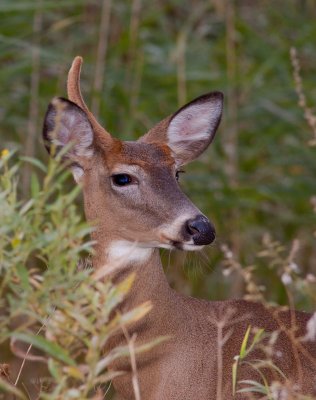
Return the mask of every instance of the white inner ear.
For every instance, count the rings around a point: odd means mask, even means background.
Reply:
[[[74,111],[66,114],[62,121],[62,127],[67,131],[69,136],[67,142],[72,141],[75,143],[74,148],[74,152],[76,156],[90,157],[93,155],[93,151],[90,147],[93,141],[93,133],[90,125],[88,121],[81,115],[74,115],[78,113]],[[62,130],[61,133],[62,136]]]
[[[93,151],[91,147],[93,140],[93,132],[91,127],[87,119],[81,113],[76,110],[71,110],[67,109],[62,111],[61,110],[62,114],[59,120],[58,110],[55,118],[56,122],[56,128],[57,134],[52,133],[52,140],[56,145],[60,146],[64,146],[70,143],[74,144],[69,151],[74,155],[84,157],[90,157],[93,155]]]
[[[77,166],[72,166],[71,169],[73,175],[76,182],[79,183],[84,173],[84,171],[82,167],[75,165]]]
[[[170,122],[167,133],[168,143],[169,147],[176,152],[191,142],[198,141],[209,140],[213,134],[218,122],[221,112],[221,106],[219,102],[203,102],[205,103],[194,104],[190,105],[179,112]]]

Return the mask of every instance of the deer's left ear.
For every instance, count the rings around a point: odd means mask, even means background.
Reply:
[[[49,105],[45,116],[43,128],[43,136],[46,149],[51,153],[53,145],[58,153],[63,148],[65,151],[63,158],[70,161],[70,167],[73,173],[75,179],[78,183],[84,173],[84,168],[92,157],[94,152],[93,142],[94,138],[93,129],[85,112],[73,102],[63,98],[54,98]]]
[[[155,142],[162,141],[166,143],[170,148],[178,165],[183,165],[198,157],[209,145],[214,137],[221,118],[223,106],[223,94],[219,92],[212,92],[199,97],[182,107],[173,115],[160,123],[147,133],[141,140],[147,142]]]

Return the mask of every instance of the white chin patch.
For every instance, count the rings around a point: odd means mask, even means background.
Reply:
[[[159,248],[167,249],[172,250],[179,249],[187,251],[197,251],[201,250],[204,246],[199,245],[195,245],[192,243],[184,243],[178,242],[180,246],[176,246],[172,244],[163,243],[158,245]]]
[[[167,243],[160,243],[156,246],[163,249],[165,249],[172,250],[176,248],[172,245]]]
[[[123,266],[127,266],[133,264],[138,264],[145,263],[150,257],[152,255],[153,249],[151,248],[142,247],[140,243],[121,240],[113,241],[107,250],[107,264],[115,265],[119,267]]]
[[[183,244],[182,248],[184,249],[182,250],[191,251],[199,251],[203,249],[204,245],[200,245],[188,244]]]

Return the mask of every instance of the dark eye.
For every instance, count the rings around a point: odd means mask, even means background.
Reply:
[[[117,175],[113,175],[112,178],[113,183],[117,186],[123,186],[128,185],[132,183],[132,178],[130,175],[126,174],[115,174]]]
[[[177,170],[176,173],[176,179],[178,182],[180,174],[186,172],[183,170]]]

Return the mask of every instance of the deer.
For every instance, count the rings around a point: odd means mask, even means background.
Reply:
[[[168,338],[150,350],[137,355],[137,374],[141,398],[145,400],[205,400],[269,398],[234,390],[232,366],[241,348],[246,332],[251,327],[248,344],[260,328],[268,336],[263,339],[265,345],[271,344],[270,355],[273,367],[254,368],[252,364],[255,360],[268,358],[264,345],[250,352],[244,363],[240,363],[237,370],[238,382],[254,381],[269,384],[279,380],[288,387],[289,399],[295,391],[308,395],[316,395],[316,338],[313,334],[311,314],[239,299],[212,302],[183,295],[173,290],[169,285],[162,266],[159,249],[196,251],[213,242],[216,235],[214,225],[189,199],[180,188],[178,180],[181,168],[201,155],[213,140],[221,119],[223,107],[223,93],[209,92],[186,104],[156,125],[136,141],[123,141],[114,137],[100,125],[83,100],[80,87],[82,57],[76,56],[69,71],[67,85],[68,98],[54,98],[48,106],[43,127],[43,137],[48,151],[54,145],[58,151],[65,149],[64,156],[76,182],[82,186],[85,217],[95,228],[91,235],[96,247],[92,262],[95,272],[115,283],[120,282],[133,271],[136,280],[120,308],[130,310],[149,299],[153,307],[145,317],[128,328],[137,335],[137,343],[142,344],[162,336]],[[123,358],[113,362],[112,369],[125,372],[112,381],[120,399],[130,400],[134,398],[130,360]],[[109,350],[127,341],[122,331],[109,342]],[[270,339],[273,332],[279,333]]]

